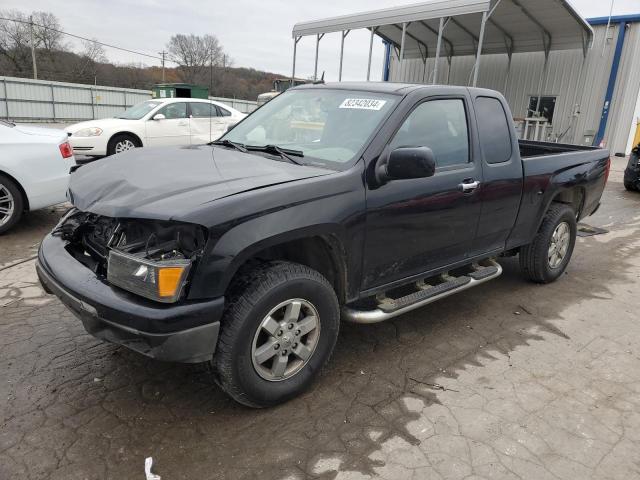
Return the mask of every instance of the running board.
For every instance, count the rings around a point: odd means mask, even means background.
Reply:
[[[502,267],[493,260],[487,260],[485,265],[474,264],[472,272],[461,276],[453,277],[445,273],[437,277],[442,282],[435,285],[430,285],[421,280],[415,284],[417,291],[399,298],[390,298],[383,294],[377,296],[378,308],[370,310],[359,310],[345,305],[342,310],[342,317],[349,322],[367,324],[381,322],[408,312],[459,292],[473,287],[502,275]]]

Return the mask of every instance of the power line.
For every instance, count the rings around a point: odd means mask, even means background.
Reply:
[[[166,59],[150,54],[136,51],[110,44],[104,43],[99,41],[53,28],[48,26],[32,23],[23,20],[0,17],[0,20],[11,21],[28,25],[32,25],[41,28],[82,40],[98,44],[102,46],[118,50],[130,53],[155,59],[164,62]],[[171,61],[168,58],[167,61]]]

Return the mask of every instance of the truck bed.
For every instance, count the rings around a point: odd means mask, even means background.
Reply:
[[[545,156],[571,152],[599,150],[599,147],[588,146],[557,143],[525,140],[519,140],[519,146],[520,154],[522,158]]]

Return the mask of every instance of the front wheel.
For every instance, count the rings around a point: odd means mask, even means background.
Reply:
[[[550,206],[536,235],[531,243],[521,248],[519,256],[521,270],[526,278],[537,283],[549,283],[555,281],[565,270],[570,260],[575,244],[577,233],[577,224],[574,210],[565,204],[555,203]]]
[[[303,265],[286,262],[270,262],[243,274],[235,281],[229,296],[214,360],[218,383],[236,401],[251,407],[265,407],[278,404],[297,396],[309,386],[330,358],[338,336],[340,315],[337,297],[331,285],[320,273]]]

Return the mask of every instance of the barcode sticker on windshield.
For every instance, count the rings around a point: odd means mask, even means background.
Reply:
[[[338,108],[360,109],[369,110],[374,110],[378,111],[383,107],[386,102],[385,100],[370,99],[360,98],[346,98]]]

